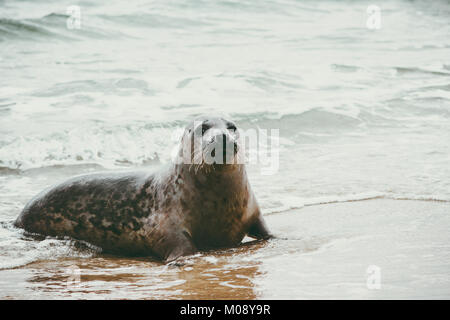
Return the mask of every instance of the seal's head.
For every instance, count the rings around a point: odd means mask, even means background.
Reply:
[[[239,132],[234,122],[218,117],[202,117],[196,119],[187,126],[182,139],[180,155],[184,164],[193,165],[197,170],[201,168],[227,169],[231,169],[242,163],[242,153],[240,149],[239,136]]]

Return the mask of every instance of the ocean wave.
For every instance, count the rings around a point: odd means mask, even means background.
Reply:
[[[21,40],[34,41],[47,40],[70,41],[79,40],[84,38],[101,39],[110,39],[111,37],[120,38],[124,36],[122,32],[111,27],[106,24],[100,19],[94,16],[88,18],[84,17],[82,20],[82,26],[78,29],[70,29],[66,26],[69,15],[58,13],[51,13],[38,18],[16,19],[5,17],[0,18],[0,40]]]
[[[21,20],[17,20],[5,18],[0,18],[0,39],[18,39],[35,40],[41,38],[52,38],[71,39],[71,38],[57,32],[48,26],[44,24],[44,20],[40,21],[29,19]]]
[[[0,141],[0,174],[12,174],[33,168],[39,168],[59,165],[70,166],[84,164],[95,164],[108,168],[146,165],[170,161],[173,149],[177,147],[178,137],[176,133],[187,124],[189,117],[182,121],[178,120],[164,123],[153,123],[139,122],[111,125],[97,121],[89,121],[65,128],[61,131],[57,128],[32,133],[20,136],[4,135]],[[233,114],[231,116],[242,130],[252,129],[279,129],[281,138],[288,138],[288,140],[280,140],[282,144],[290,142],[292,139],[303,138],[306,133],[312,138],[316,136],[321,137],[325,134],[334,135],[356,129],[361,122],[359,119],[318,109],[314,109],[300,114],[281,115],[273,113]],[[67,93],[67,87],[58,87],[56,91],[60,94]],[[186,105],[184,109],[189,108],[195,111],[195,106]],[[176,106],[171,109],[176,110],[184,106]]]
[[[431,70],[415,67],[395,67],[395,70],[397,74],[401,76],[404,75],[422,75],[441,76],[450,76],[450,73],[440,70]]]
[[[131,91],[136,91],[143,95],[152,95],[155,91],[151,89],[145,80],[133,78],[120,78],[118,79],[86,80],[70,81],[71,82],[58,83],[47,89],[40,90],[33,93],[32,95],[38,97],[52,97],[66,95],[80,92],[81,93],[98,92],[105,93],[126,94]]]
[[[60,258],[75,257],[85,258],[94,256],[100,252],[100,248],[94,246],[85,242],[73,240],[68,238],[64,239],[58,239],[49,237],[45,238],[41,236],[33,236],[25,235],[24,231],[13,227],[11,223],[2,222],[0,225],[0,250],[1,254],[0,265],[0,270],[11,269],[21,267],[34,262],[44,260],[56,260]]]
[[[62,134],[51,133],[46,135],[34,136],[24,136],[11,140],[0,148],[0,165],[4,168],[2,173],[11,173],[16,169],[25,170],[33,168],[46,167],[57,165],[74,165],[92,163],[100,165],[106,168],[136,165],[145,165],[152,162],[161,157],[170,158],[171,148],[176,144],[168,145],[167,136],[173,133],[173,129],[167,128],[146,129],[145,126],[132,129],[124,127],[115,128],[103,127],[86,127],[70,130]],[[6,168],[14,170],[8,172]]]
[[[332,64],[331,67],[334,70],[338,72],[351,73],[359,71],[361,68],[357,66],[351,65],[336,64]]]
[[[243,114],[231,114],[235,118],[243,128],[257,127],[262,128],[276,128],[280,129],[280,135],[291,137],[295,137],[307,133],[329,133],[338,134],[338,133],[356,129],[363,122],[358,118],[352,117],[341,113],[337,113],[317,108],[312,109],[296,114],[289,114],[271,113],[267,112],[263,113]]]
[[[317,197],[305,198],[294,196],[279,195],[276,206],[274,203],[272,206],[264,208],[263,211],[265,215],[268,215],[285,212],[290,210],[299,209],[307,206],[328,204],[333,203],[356,201],[370,200],[382,198],[386,196],[384,193],[374,191],[372,192],[367,192],[355,194],[337,195],[333,195]]]
[[[181,17],[171,16],[153,13],[140,13],[129,14],[115,15],[99,15],[98,17],[104,20],[127,25],[128,26],[141,26],[149,28],[166,28],[173,29],[208,26],[212,24],[205,21],[201,21],[197,19],[190,19],[186,17]]]
[[[279,195],[278,206],[274,206],[263,209],[264,215],[269,215],[281,213],[291,210],[299,209],[304,207],[337,203],[342,203],[358,201],[367,201],[379,199],[403,200],[418,201],[426,201],[450,203],[450,196],[445,194],[439,195],[404,194],[396,194],[374,191],[368,192],[354,194],[321,196],[321,197],[302,198],[296,197]]]
[[[297,75],[277,73],[268,71],[263,71],[255,72],[249,71],[247,72],[237,73],[225,72],[216,74],[192,76],[179,80],[176,86],[177,89],[184,89],[207,88],[213,84],[215,90],[221,89],[232,90],[235,88],[248,88],[248,89],[256,92],[279,93],[287,90],[287,92],[297,90],[305,87],[301,82],[301,76]]]

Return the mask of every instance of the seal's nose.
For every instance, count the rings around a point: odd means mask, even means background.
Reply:
[[[213,137],[214,144],[216,150],[213,150],[211,154],[212,158],[216,156],[216,151],[219,151],[221,155],[221,159],[217,163],[230,163],[234,158],[238,151],[238,147],[236,143],[232,137],[228,134],[224,133],[221,133]]]
[[[213,141],[216,143],[220,144],[224,146],[228,146],[233,144],[233,141],[230,136],[224,133],[225,134],[219,134],[213,137]]]

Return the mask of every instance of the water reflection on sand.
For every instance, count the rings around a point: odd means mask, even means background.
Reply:
[[[109,256],[94,257],[89,259],[81,258],[76,258],[53,261],[41,261],[30,264],[20,269],[26,275],[24,286],[32,290],[35,298],[44,298],[57,297],[61,298],[130,299],[251,299],[257,298],[253,282],[254,278],[260,274],[258,266],[261,261],[249,261],[245,259],[237,259],[238,256],[249,254],[266,245],[266,243],[255,243],[233,249],[205,254],[201,254],[188,258],[178,265],[164,265],[146,258],[124,258]],[[79,282],[73,280],[73,268],[79,268]]]
[[[0,299],[316,299],[405,299],[409,298],[426,299],[441,299],[450,297],[450,281],[448,277],[450,266],[450,236],[448,232],[450,221],[449,202],[376,199],[364,201],[353,201],[312,206],[280,213],[266,215],[266,221],[277,238],[263,242],[248,242],[236,248],[206,252],[189,257],[177,265],[165,265],[147,258],[130,258],[101,255],[44,259],[19,267],[0,270]],[[367,269],[374,266],[380,270],[380,290],[373,290],[367,286],[368,277]],[[79,283],[73,276],[79,274]]]

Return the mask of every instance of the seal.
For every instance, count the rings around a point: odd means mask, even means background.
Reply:
[[[98,173],[79,176],[43,191],[31,200],[25,207],[15,222],[15,226],[22,228],[31,233],[55,237],[69,237],[87,242],[102,248],[101,252],[131,256],[153,256],[167,262],[199,251],[239,245],[245,235],[258,239],[267,239],[271,237],[260,211],[257,201],[249,183],[244,165],[241,160],[242,152],[238,131],[234,122],[218,117],[201,117],[190,123],[185,129],[174,161],[154,172],[138,172],[107,174]]]

